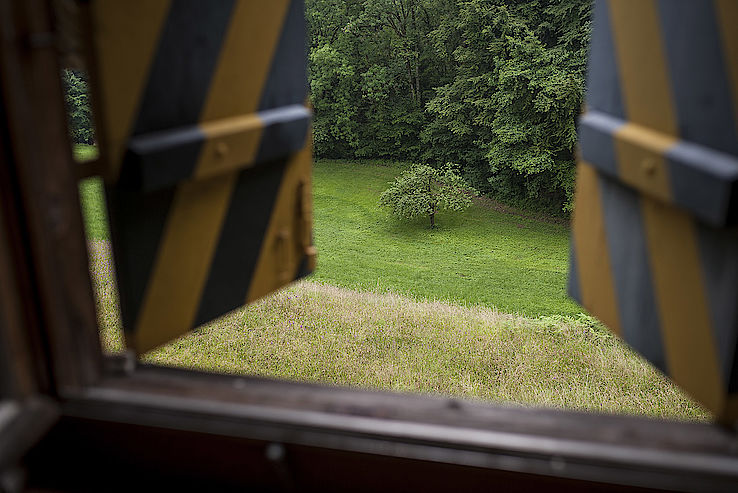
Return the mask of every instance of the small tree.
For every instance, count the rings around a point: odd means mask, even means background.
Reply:
[[[457,166],[450,163],[441,169],[436,169],[426,165],[415,165],[395,179],[391,186],[380,195],[380,206],[390,208],[393,214],[403,218],[410,218],[422,215],[428,215],[431,228],[435,228],[435,214],[441,210],[463,211],[471,205],[471,197],[477,193],[456,171]]]

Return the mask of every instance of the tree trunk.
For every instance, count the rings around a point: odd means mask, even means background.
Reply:
[[[410,95],[413,102],[417,102],[415,90],[414,78],[413,77],[412,66],[409,60],[406,60],[406,65],[408,76],[408,80],[410,91]]]
[[[427,193],[431,199],[428,204],[430,212],[429,213],[431,228],[435,228],[435,218],[434,218],[436,210],[437,205],[432,199],[433,195],[432,190],[432,178],[429,176],[427,186]]]
[[[418,29],[415,12],[415,4],[411,4],[411,13],[415,46],[415,55],[414,78],[416,102],[418,105],[422,106],[422,102],[419,71],[421,47],[421,38],[418,34]]]
[[[416,101],[418,104],[422,106],[421,93],[420,83],[419,68],[419,62],[420,61],[416,60],[414,78],[415,76],[415,91]]]

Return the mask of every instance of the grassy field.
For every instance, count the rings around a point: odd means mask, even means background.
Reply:
[[[397,219],[377,206],[379,195],[403,169],[400,165],[372,165],[322,160],[316,164],[314,189],[315,205],[315,239],[319,254],[319,265],[313,279],[353,289],[380,291],[388,290],[422,299],[434,299],[496,308],[504,312],[529,315],[577,315],[582,309],[567,298],[565,289],[568,266],[568,231],[566,227],[503,213],[476,204],[464,213],[440,213],[437,218],[437,229],[429,229],[428,218],[418,218],[410,222]]]
[[[315,209],[315,242],[319,252],[318,267],[311,280],[358,290],[397,292],[416,299],[449,301],[458,304],[481,305],[509,313],[519,313],[527,316],[554,315],[577,316],[582,310],[566,296],[566,280],[568,265],[568,231],[566,227],[504,213],[477,204],[462,214],[439,213],[436,229],[430,229],[426,218],[402,222],[378,207],[378,196],[402,169],[400,165],[359,164],[336,161],[319,161],[315,167],[314,187]],[[87,226],[90,237],[101,240],[107,237],[100,183],[96,179],[82,183],[81,191],[87,210]]]
[[[576,320],[558,317],[530,318],[502,313],[483,307],[465,307],[439,302],[417,302],[401,295],[360,292],[317,283],[303,281],[241,310],[237,310],[143,357],[146,362],[214,371],[389,390],[451,395],[514,404],[557,407],[678,419],[706,419],[710,416],[654,369],[598,325],[586,319]],[[93,241],[90,246],[102,330],[108,351],[123,349],[107,241]]]
[[[437,229],[430,230],[423,219],[403,223],[377,207],[378,195],[401,170],[403,166],[323,161],[315,165],[315,238],[319,253],[319,268],[308,282],[302,282],[245,309],[238,310],[143,357],[148,362],[209,370],[392,390],[446,394],[529,405],[552,406],[683,419],[707,419],[710,415],[588,316],[565,295],[569,230],[563,226],[524,218],[477,204],[461,215],[439,214]],[[100,324],[109,351],[122,349],[116,292],[112,281],[105,214],[100,180],[87,180],[81,186],[98,299]]]

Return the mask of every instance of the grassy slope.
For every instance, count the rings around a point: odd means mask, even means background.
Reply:
[[[599,326],[572,320],[526,317],[504,314],[482,307],[464,307],[438,302],[417,302],[395,294],[365,293],[304,281],[228,315],[143,357],[147,362],[225,372],[390,390],[444,394],[528,405],[549,406],[680,419],[705,419],[709,416],[654,369]],[[100,306],[101,325],[108,350],[121,350],[120,319],[115,311],[116,295],[106,241],[91,243],[93,272]]]

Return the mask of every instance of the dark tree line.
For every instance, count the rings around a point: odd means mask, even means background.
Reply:
[[[315,114],[315,144],[317,156],[344,158],[383,158],[435,164],[458,163],[469,181],[480,190],[505,201],[557,211],[569,209],[574,177],[575,120],[582,106],[591,10],[590,0],[306,0],[310,40],[310,85]]]

